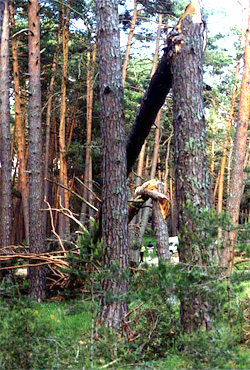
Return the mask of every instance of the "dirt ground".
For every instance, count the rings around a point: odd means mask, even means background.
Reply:
[[[158,265],[158,257],[153,257],[151,260],[151,257],[146,257],[144,258],[145,262],[146,262],[150,265]],[[171,255],[171,263],[175,264],[179,263],[179,257],[178,253],[176,253]]]

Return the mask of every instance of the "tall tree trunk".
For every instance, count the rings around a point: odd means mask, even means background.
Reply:
[[[169,237],[167,219],[164,219],[159,205],[159,201],[153,200],[153,213],[155,230],[156,238],[156,244],[157,252],[159,259],[165,260],[166,261],[170,261],[169,242]],[[158,190],[160,193],[164,193],[164,187],[163,183],[159,183],[157,186]]]
[[[12,46],[13,68],[14,83],[15,101],[15,126],[16,130],[17,152],[18,159],[19,165],[19,175],[20,183],[22,198],[22,203],[24,219],[25,231],[26,242],[29,246],[29,208],[28,204],[29,194],[28,182],[26,174],[26,163],[25,152],[26,148],[25,139],[25,131],[23,126],[21,110],[20,93],[19,63],[18,62],[18,42],[15,36],[12,40]],[[10,7],[10,11],[11,25],[13,29],[15,29],[14,8],[14,2],[15,1],[11,0]]]
[[[180,261],[186,264],[194,264],[206,266],[210,260],[209,251],[204,250],[198,233],[196,230],[196,221],[192,219],[188,209],[191,206],[195,207],[198,212],[208,207],[209,197],[208,174],[206,152],[206,129],[204,116],[203,99],[203,39],[204,25],[201,23],[193,23],[188,16],[182,22],[182,31],[185,41],[181,46],[181,50],[173,60],[173,91],[174,103],[173,110],[174,114],[173,121],[174,131],[175,157],[176,199],[178,219],[177,220],[177,226],[180,237],[180,244],[179,251]],[[201,291],[183,292],[181,302],[180,315],[181,321],[184,331],[190,332],[199,327],[211,328],[211,320],[209,312],[209,303],[201,297]]]
[[[132,18],[131,23],[127,46],[124,59],[122,73],[122,78],[123,86],[125,86],[126,77],[129,60],[132,42],[135,27],[137,18],[137,0],[134,0],[134,9]]]
[[[142,182],[143,171],[144,167],[144,163],[146,148],[146,141],[145,141],[140,152],[138,160],[137,175],[136,179],[135,184],[136,187],[140,186]],[[138,242],[139,227],[141,220],[141,212],[136,216],[136,220],[135,222],[138,227],[137,226],[134,234],[134,238],[136,241],[137,244]],[[130,241],[130,246],[131,244],[131,239]]]
[[[0,0],[0,46],[1,44],[2,34],[3,22],[4,16],[4,12],[6,0]]]
[[[171,236],[177,236],[177,221],[176,202],[176,196],[175,192],[173,188],[173,170],[171,167],[170,172],[170,179],[169,184],[170,198],[171,216]]]
[[[121,325],[121,321],[128,310],[128,306],[125,299],[126,294],[128,290],[128,281],[124,274],[126,268],[128,263],[128,224],[126,170],[126,154],[125,131],[122,79],[122,75],[119,34],[118,0],[96,0],[97,18],[97,31],[100,80],[100,93],[101,115],[103,147],[103,191],[102,224],[103,236],[105,249],[104,258],[104,262],[105,270],[112,269],[112,277],[104,279],[103,288],[105,293],[109,295],[109,299],[104,295],[99,315],[100,321],[104,321],[107,327],[117,327]]]
[[[150,178],[151,179],[155,178],[158,159],[159,148],[160,130],[160,125],[161,111],[160,109],[156,118],[155,138],[154,149],[153,157],[151,165]],[[142,244],[143,238],[144,235],[147,227],[150,211],[151,210],[152,200],[150,199],[146,202],[146,206],[142,215],[141,226],[139,236],[139,243]]]
[[[211,159],[210,168],[210,201],[211,207],[214,203],[214,195],[213,188],[214,190],[214,185],[215,171],[214,173],[215,167],[215,137],[216,117],[216,103],[215,94],[212,98],[212,118],[211,129],[212,133],[211,146],[211,156],[210,161]]]
[[[240,95],[240,101],[238,117],[238,122],[235,135],[232,159],[232,166],[231,173],[229,194],[227,206],[227,210],[232,219],[233,223],[237,227],[239,218],[240,206],[242,195],[244,164],[246,153],[246,148],[248,131],[248,127],[250,104],[250,25],[250,0],[249,2],[249,10],[248,27],[246,33],[246,37],[244,51],[244,65]],[[234,251],[237,237],[237,233],[236,229],[231,231],[227,232],[224,243],[224,247],[221,251],[220,262],[221,265],[230,267],[231,272],[233,267]]]
[[[134,224],[130,223],[129,224],[129,257],[130,261],[137,263],[135,264],[139,263],[139,250],[140,252],[139,245],[140,244],[139,235],[141,222],[142,212],[138,212],[138,213],[134,219]],[[138,160],[137,172],[136,177],[137,175],[135,182],[135,187],[141,186],[144,167],[144,163],[146,148],[146,141],[145,141],[140,152]],[[129,194],[129,199],[132,195],[133,194]]]
[[[141,185],[142,181],[143,172],[144,166],[144,161],[146,149],[146,141],[145,141],[140,152],[139,158],[138,160],[137,175],[135,183],[136,187],[140,185]]]
[[[235,83],[233,89],[232,99],[230,112],[228,122],[226,136],[222,155],[220,168],[219,173],[218,195],[217,210],[218,215],[222,212],[223,206],[223,197],[224,181],[224,177],[227,158],[228,153],[229,139],[231,131],[232,123],[234,115],[236,99],[237,94],[238,82],[239,71],[240,65],[240,61],[238,61],[236,69],[235,79]]]
[[[62,4],[62,34],[63,56],[62,78],[61,83],[61,95],[60,118],[59,137],[60,159],[60,174],[59,172],[60,183],[68,188],[66,153],[65,131],[66,117],[66,84],[67,80],[68,60],[69,25],[70,13],[70,0],[67,3],[66,12],[64,1]],[[63,215],[59,213],[59,235],[63,237],[70,234],[70,226],[69,219]],[[67,190],[60,188],[59,195],[60,193],[60,200],[63,207],[69,208],[69,195]]]
[[[9,93],[10,89],[9,72],[9,6],[8,1],[6,1],[3,15],[2,28],[2,35],[0,47],[0,117],[1,151],[1,225],[1,246],[12,245],[12,209],[11,178],[11,146],[10,123],[10,114]]]
[[[94,74],[96,58],[96,53],[97,45],[95,42],[93,49],[92,61],[91,58],[91,51],[87,51],[87,90],[86,95],[87,93],[87,107],[86,130],[86,154],[85,158],[84,179],[84,183],[89,187],[90,191],[85,188],[84,187],[83,198],[92,204],[93,202],[93,197],[91,193],[93,188],[92,183],[92,160],[91,151],[92,129],[92,125],[93,103],[94,81]],[[81,217],[81,221],[84,225],[86,217],[87,206],[85,202],[82,203]],[[89,208],[89,215],[92,216],[92,209]]]
[[[28,162],[29,166],[29,215],[30,223],[29,227],[30,233],[30,253],[40,253],[44,251],[44,239],[42,223],[42,216],[41,212],[43,197],[43,186],[42,143],[41,101],[40,63],[40,8],[38,0],[30,0],[28,4],[28,23],[30,32],[28,37],[29,55],[29,140],[29,158]],[[45,295],[46,276],[44,267],[29,267],[30,296],[37,301],[41,301]]]
[[[46,114],[46,126],[45,143],[45,147],[44,170],[44,177],[45,179],[50,177],[49,170],[49,158],[51,142],[51,121],[52,101],[54,90],[55,81],[58,62],[58,58],[61,45],[61,25],[59,21],[58,34],[58,42],[56,50],[54,54],[51,73],[52,74],[48,91],[48,102]],[[49,193],[50,186],[49,182],[45,180],[44,185],[44,198],[50,202],[50,198]],[[46,236],[49,217],[48,213],[44,211],[44,231]]]

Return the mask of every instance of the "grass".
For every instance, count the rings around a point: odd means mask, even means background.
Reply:
[[[71,302],[51,302],[40,304],[34,305],[33,313],[41,325],[44,325],[55,334],[59,339],[65,334],[73,340],[79,340],[90,331],[91,315],[91,310],[89,302],[77,301]]]
[[[168,311],[168,306],[155,287],[158,283],[152,269],[147,272],[148,279],[146,283],[150,284],[149,277],[153,279],[153,286],[148,285],[143,294],[149,294],[152,299],[147,301],[146,295],[138,296],[135,288],[135,299],[129,308],[135,307],[145,299],[144,312],[150,312],[149,321],[144,320],[145,316],[141,318],[142,322],[137,328],[142,336],[139,340],[129,344],[125,341],[118,339],[117,334],[109,334],[102,328],[98,336],[94,341],[94,359],[92,369],[98,370],[109,363],[108,369],[145,370],[149,369],[162,370],[200,369],[207,370],[224,370],[229,369],[250,370],[250,357],[246,342],[242,338],[242,322],[238,314],[242,300],[247,300],[249,285],[247,281],[242,280],[237,272],[232,281],[233,290],[231,315],[235,320],[231,333],[226,312],[225,321],[217,323],[216,329],[212,332],[198,332],[194,335],[176,339],[179,344],[169,345],[166,330],[177,331],[174,321],[175,311],[179,313],[178,303]],[[10,293],[8,299],[0,299],[0,369],[7,370],[23,369],[38,370],[86,370],[91,369],[90,355],[91,341],[91,304],[90,300],[79,299],[58,301],[52,300],[39,304],[33,304],[26,298],[15,293],[12,298]],[[158,334],[151,337],[156,344],[154,352],[149,348],[149,355],[143,357],[138,349],[144,342],[150,342],[148,338],[153,320],[158,323],[156,329]],[[155,238],[149,236],[144,239],[144,245],[151,242],[155,245]],[[157,321],[158,314],[162,318]],[[163,316],[161,310],[166,310]]]
[[[81,369],[83,365],[89,356],[89,342],[91,322],[90,303],[80,300],[60,302],[48,302],[40,304],[32,304],[24,297],[13,302],[4,300],[0,300],[0,314],[1,318],[0,329],[0,368],[5,370],[24,369],[37,370],[44,369],[72,369],[76,370]]]
[[[0,301],[1,321],[2,321],[0,339],[0,368],[6,370],[22,369],[39,370],[56,370],[65,369],[82,370],[85,363],[85,370],[90,369],[89,353],[90,353],[91,306],[89,301],[78,300],[59,302],[49,302],[27,306],[27,302],[23,299],[10,310],[5,300]],[[185,352],[179,352],[174,349],[167,352],[163,359],[138,363],[138,358],[134,356],[134,362],[124,363],[126,356],[108,367],[114,369],[138,370],[143,369],[167,370],[198,369],[195,365],[195,358]],[[222,365],[220,369],[238,369],[245,370],[250,369],[249,352],[246,346],[236,344],[231,358]],[[108,341],[102,345],[106,346],[102,353],[100,342],[95,342],[96,350],[96,355],[93,369],[98,370],[111,361],[103,354],[108,347],[114,348],[115,343]],[[203,370],[210,368],[204,365]],[[214,370],[218,369],[215,365]],[[124,348],[128,349],[126,344]]]
[[[144,236],[143,240],[143,244],[146,248],[146,250],[144,254],[145,257],[148,257],[149,256],[147,248],[147,244],[152,243],[154,245],[153,256],[154,257],[158,256],[157,255],[156,250],[156,240],[155,236],[151,236],[148,235]]]

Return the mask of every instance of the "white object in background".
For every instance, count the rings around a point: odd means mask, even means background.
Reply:
[[[169,237],[169,250],[171,254],[177,253],[178,251],[178,247],[179,243],[178,236],[173,236],[175,237]]]

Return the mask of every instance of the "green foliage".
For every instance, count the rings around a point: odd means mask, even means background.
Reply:
[[[90,320],[89,304],[81,302],[33,304],[29,300],[22,297],[22,298],[7,300],[1,300],[0,310],[1,316],[0,329],[0,365],[1,369],[9,370],[36,369],[42,370],[55,369],[82,369],[82,365],[88,355],[86,348],[91,319]]]
[[[89,288],[89,286],[96,283],[95,289],[99,290],[99,280],[98,267],[100,267],[103,250],[103,246],[102,242],[97,241],[96,243],[94,240],[94,235],[99,226],[96,223],[93,219],[90,219],[89,229],[85,228],[82,230],[78,239],[78,244],[80,252],[80,255],[76,255],[73,253],[69,253],[67,259],[71,267],[65,270],[69,275],[70,284],[71,289],[77,286],[84,288]],[[71,290],[66,289],[66,293],[70,294]],[[72,293],[74,294],[74,289]]]
[[[246,271],[234,273],[231,280],[225,279],[218,268],[207,270],[201,267],[187,268],[181,264],[173,265],[160,264],[160,267],[152,267],[132,275],[129,296],[129,307],[131,311],[129,328],[123,327],[124,331],[120,330],[113,331],[100,326],[95,330],[95,319],[98,308],[99,293],[95,280],[98,280],[94,272],[90,273],[88,287],[91,288],[90,279],[96,291],[92,298],[35,304],[18,294],[18,288],[9,284],[2,288],[8,298],[1,299],[0,310],[1,319],[0,326],[0,367],[4,369],[82,369],[99,369],[106,364],[113,362],[113,368],[120,369],[140,368],[169,369],[249,369],[249,358],[246,346],[247,334],[247,323],[246,318],[249,313],[249,300],[247,296],[247,283],[249,276]],[[189,335],[183,334],[179,318],[179,305],[184,291],[192,294],[197,290],[210,299],[212,313],[215,318],[213,331],[207,332],[199,330]],[[81,239],[82,246],[88,246],[88,237]]]
[[[201,268],[187,269],[181,265],[171,266],[162,264],[158,267],[153,267],[140,272],[133,277],[130,288],[130,304],[131,314],[129,318],[129,330],[124,327],[126,335],[123,339],[120,332],[113,332],[103,328],[98,329],[98,340],[95,344],[95,352],[98,366],[115,361],[115,368],[120,369],[124,367],[129,369],[131,362],[137,368],[151,366],[155,369],[226,369],[230,368],[241,369],[247,369],[249,361],[245,344],[247,327],[246,314],[249,303],[246,298],[239,300],[237,289],[247,277],[242,277],[237,281],[233,278],[231,284],[221,275],[219,269],[209,273]],[[191,334],[184,334],[180,325],[179,316],[179,304],[183,291],[187,291],[192,295],[194,290],[209,297],[212,303],[210,312],[214,317],[214,327],[212,331],[198,330]]]
[[[250,241],[249,237],[250,233],[250,224],[249,222],[247,223],[239,226],[239,230],[238,234],[237,245],[238,248],[240,253],[244,253],[245,256],[248,257],[250,256]]]
[[[184,349],[185,355],[189,360],[192,365],[190,368],[198,370],[202,368],[207,370],[214,369],[212,370],[221,369],[248,369],[250,363],[245,351],[241,351],[240,347],[235,347],[235,335],[228,329],[218,327],[217,329],[207,332],[202,330],[188,335],[180,335],[179,340]]]

